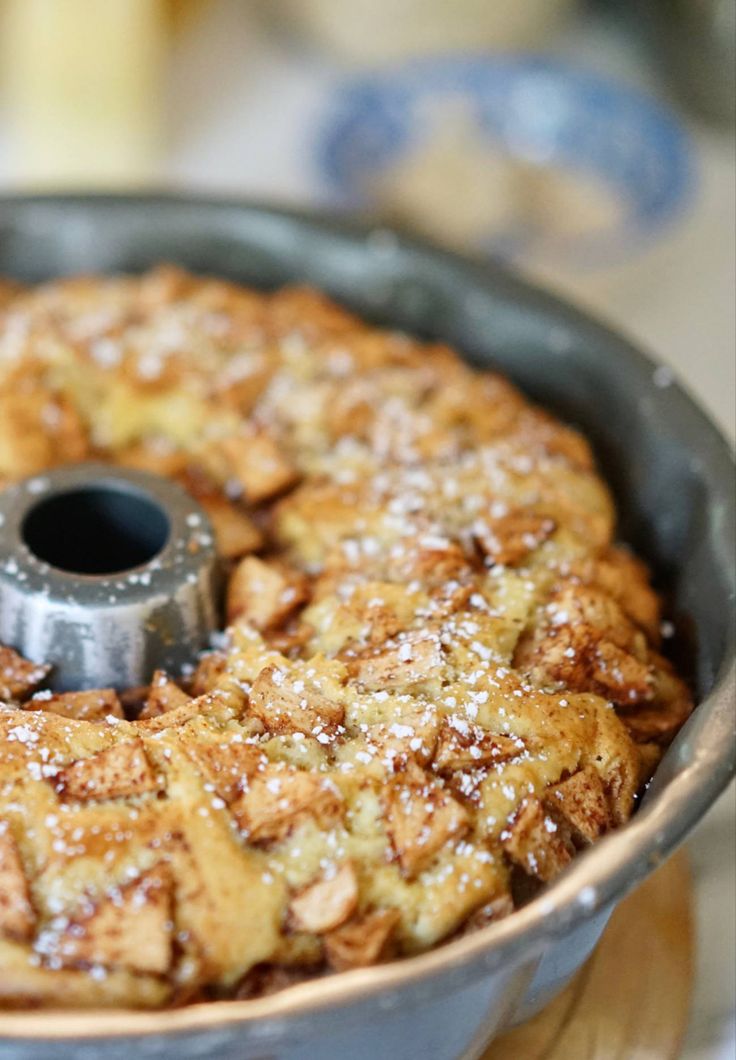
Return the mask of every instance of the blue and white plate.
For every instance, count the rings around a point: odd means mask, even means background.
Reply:
[[[575,180],[588,187],[598,187],[617,207],[602,213],[602,223],[543,233],[523,211],[500,224],[497,216],[485,231],[482,218],[474,242],[485,251],[508,258],[521,258],[541,240],[545,253],[559,255],[563,261],[586,266],[609,264],[650,243],[682,214],[694,184],[693,154],[686,131],[672,111],[642,93],[563,62],[539,57],[501,55],[482,58],[451,58],[426,60],[400,68],[350,79],[339,86],[317,146],[317,160],[329,201],[350,208],[383,207],[376,191],[413,156],[420,161],[428,139],[437,134],[430,117],[448,107],[462,106],[472,127],[477,157],[483,152],[525,172],[539,171],[569,182],[567,191],[575,203]]]

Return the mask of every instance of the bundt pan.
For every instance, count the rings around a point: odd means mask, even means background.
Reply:
[[[510,917],[419,957],[305,983],[260,1000],[214,1003],[165,1012],[8,1012],[0,1014],[0,1058],[51,1060],[208,1057],[261,1060],[339,1060],[477,1057],[493,1034],[530,1015],[561,989],[592,951],[615,905],[682,842],[725,786],[734,769],[734,536],[733,463],[726,443],[688,395],[626,341],[580,313],[490,265],[475,263],[387,232],[297,212],[192,197],[133,196],[13,198],[0,203],[0,272],[28,282],[75,272],[138,271],[163,260],[266,288],[297,280],[317,285],[370,319],[450,343],[474,363],[497,366],[533,397],[582,429],[596,447],[599,464],[618,497],[622,538],[633,543],[653,564],[675,615],[692,630],[693,676],[699,705],[668,751],[634,821],[584,854],[537,898]]]

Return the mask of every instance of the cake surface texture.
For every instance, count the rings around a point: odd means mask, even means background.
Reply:
[[[421,952],[502,917],[565,868],[578,851],[628,819],[662,752],[693,708],[689,689],[661,653],[661,606],[644,564],[615,539],[615,510],[584,437],[529,402],[504,378],[469,367],[451,349],[369,326],[316,292],[299,287],[264,293],[163,266],[140,277],[70,278],[34,288],[0,285],[0,485],[62,464],[99,459],[178,480],[210,516],[227,581],[223,634],[184,674],[155,673],[143,689],[53,693],[43,688],[54,660],[26,661],[8,644],[0,652],[0,1007],[163,1007],[210,999],[255,997],[309,977]]]

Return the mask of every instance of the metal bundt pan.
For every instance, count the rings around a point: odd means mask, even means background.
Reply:
[[[536,399],[580,427],[595,444],[600,465],[618,496],[622,535],[652,561],[677,613],[691,619],[696,635],[696,681],[699,706],[666,755],[636,819],[577,859],[541,896],[507,919],[421,956],[300,985],[262,1000],[211,1004],[157,1013],[105,1012],[0,1014],[0,1059],[25,1060],[163,1058],[286,1060],[390,1057],[394,1060],[476,1058],[492,1034],[531,1014],[566,983],[593,949],[616,903],[677,847],[722,791],[734,770],[734,555],[736,551],[732,459],[726,443],[696,404],[676,385],[663,386],[654,364],[621,338],[580,313],[490,265],[474,263],[393,234],[296,212],[191,197],[136,196],[19,198],[0,202],[0,271],[28,282],[79,271],[137,271],[163,260],[268,288],[296,279],[317,284],[370,319],[450,342],[475,363],[499,367]]]

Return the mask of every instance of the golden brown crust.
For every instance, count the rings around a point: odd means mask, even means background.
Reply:
[[[21,702],[29,697],[42,683],[51,671],[51,666],[44,664],[35,664],[25,659],[10,647],[0,646],[0,699],[8,701],[16,700]]]
[[[241,618],[262,631],[281,627],[287,618],[305,603],[308,597],[307,582],[303,575],[262,561],[254,555],[244,559],[237,565],[230,578],[228,585],[226,610],[229,623]]]
[[[338,971],[375,964],[386,957],[393,933],[401,918],[397,909],[388,909],[378,910],[353,920],[329,934],[325,944],[327,959],[331,968]]]
[[[345,710],[342,704],[332,701],[314,689],[305,684],[304,680],[290,681],[285,673],[276,666],[268,666],[260,672],[251,687],[249,695],[250,712],[262,721],[266,729],[272,733],[299,733],[305,736],[317,736],[324,734],[333,737],[338,733],[344,720]]]
[[[192,697],[184,691],[163,671],[154,671],[152,680],[147,693],[143,707],[138,715],[139,720],[147,720],[184,706],[191,702]]]
[[[256,996],[325,970],[355,967],[415,952],[510,913],[519,873],[545,882],[564,869],[579,848],[626,821],[660,754],[693,707],[687,688],[659,651],[660,604],[641,561],[612,543],[615,512],[585,439],[529,403],[504,378],[470,369],[449,348],[374,329],[306,287],[265,294],[165,267],[138,278],[75,278],[24,291],[0,289],[0,483],[89,455],[175,478],[206,507],[228,577],[228,634],[185,675],[156,673],[142,690],[37,693],[49,671],[0,646],[0,916],[0,1006],[46,1005],[156,1007],[214,996]]]
[[[49,930],[41,945],[41,949],[48,949],[66,965],[121,967],[134,972],[163,975],[168,971],[171,962],[172,930],[171,920],[172,878],[167,866],[157,866],[96,903],[85,902],[78,914]]]
[[[91,721],[103,721],[113,718],[124,718],[123,706],[116,692],[110,688],[51,694],[47,692],[39,692],[23,704],[26,710],[41,710],[58,714],[73,719]]]
[[[343,817],[343,801],[338,790],[328,781],[310,772],[270,763],[248,780],[243,791],[230,807],[240,831],[253,843],[276,843],[290,835],[307,819],[326,829],[332,828]]]
[[[23,942],[31,941],[34,933],[36,918],[32,907],[26,878],[17,845],[6,824],[0,828],[0,936]]]
[[[459,802],[428,778],[424,771],[412,764],[407,770],[392,777],[385,793],[385,824],[394,852],[404,874],[410,878],[415,877],[451,839],[458,838],[468,830],[470,823],[467,812]]]
[[[579,845],[590,844],[611,827],[613,823],[605,789],[598,773],[590,767],[585,767],[570,777],[549,788],[545,795],[545,805],[555,819],[560,820],[567,826],[574,841]]]
[[[319,879],[309,885],[293,898],[289,907],[289,917],[293,929],[319,935],[336,929],[348,919],[356,909],[359,896],[359,885],[352,865],[348,861],[329,876]]]
[[[552,816],[546,812],[539,799],[529,799],[523,803],[503,838],[504,847],[511,861],[527,873],[543,882],[548,882],[570,863],[573,852],[569,838]]]
[[[294,485],[298,477],[296,469],[275,440],[263,431],[246,431],[223,440],[222,448],[231,477],[242,489],[245,498],[249,504],[258,504],[271,499]]]
[[[84,802],[133,797],[156,791],[158,787],[156,776],[150,765],[140,739],[136,738],[127,742],[116,744],[89,757],[78,759],[56,773],[53,783],[62,800]]]

